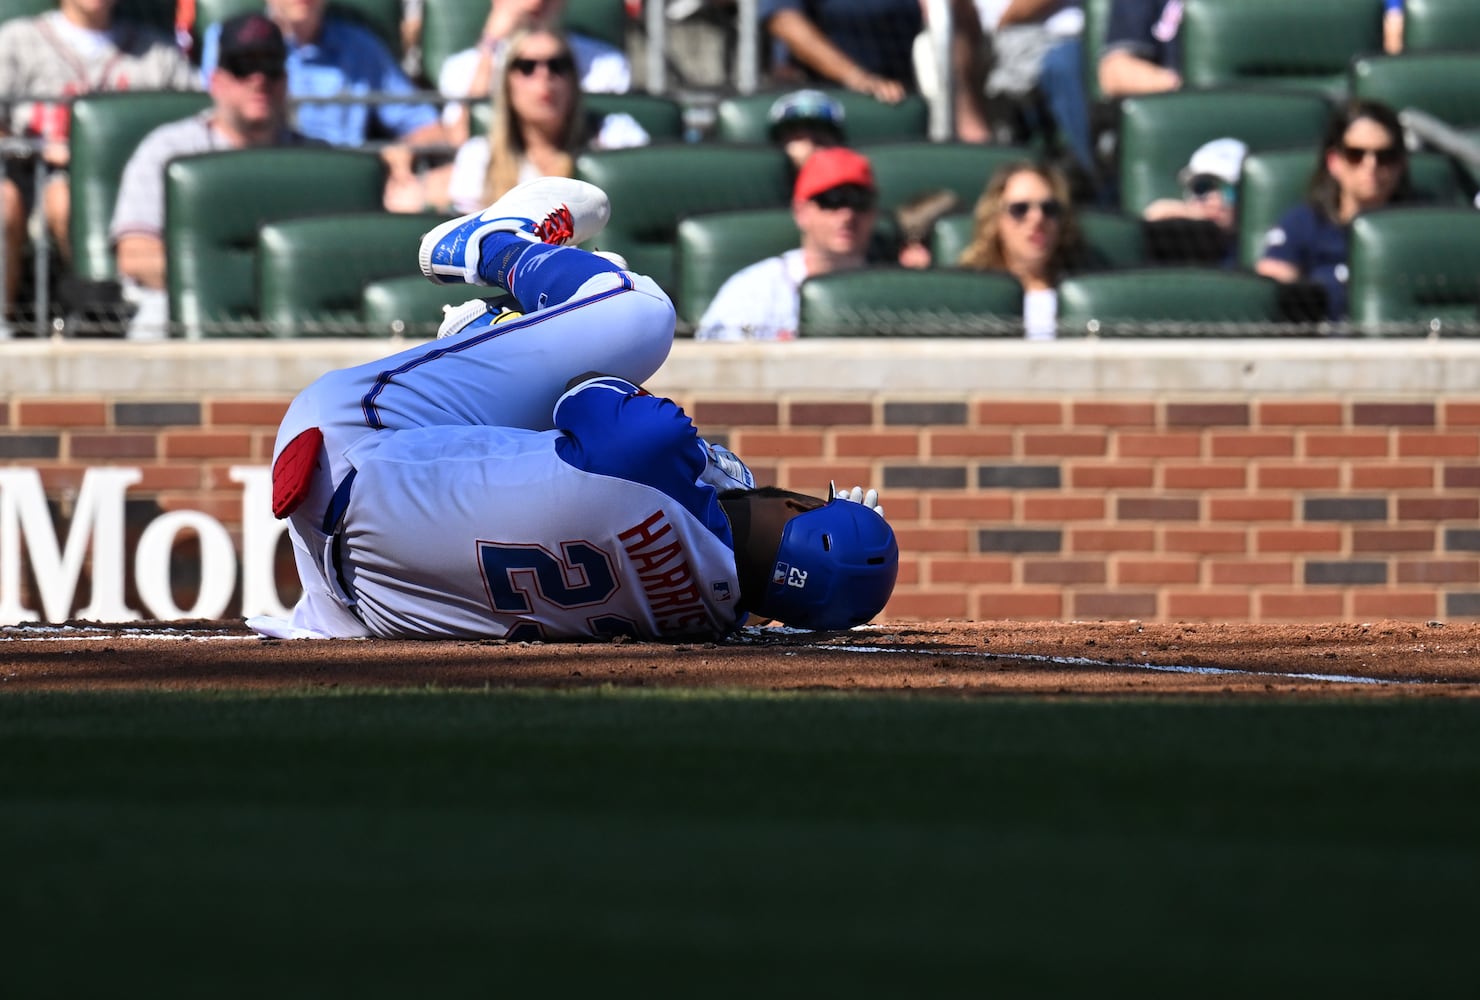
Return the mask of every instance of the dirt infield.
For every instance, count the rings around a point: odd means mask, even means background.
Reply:
[[[265,640],[254,636],[242,623],[197,621],[0,627],[0,691],[77,691],[111,689],[246,690],[337,687],[554,688],[597,686],[928,692],[959,695],[1112,696],[1183,695],[1480,696],[1480,624],[1394,621],[1321,625],[990,622],[882,623],[842,633],[814,633],[755,626],[722,643],[663,644],[634,642],[575,644],[510,643],[496,640],[425,642],[358,640],[329,642]]]

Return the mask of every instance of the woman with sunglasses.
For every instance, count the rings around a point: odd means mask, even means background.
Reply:
[[[468,213],[493,202],[519,183],[545,176],[572,177],[575,155],[584,148],[621,148],[647,144],[650,136],[629,114],[614,114],[592,119],[583,112],[574,58],[565,35],[550,28],[536,27],[513,34],[504,48],[491,99],[491,119],[487,136],[473,136],[460,146],[453,164],[448,193],[454,210]]]
[[[1263,254],[1255,267],[1259,273],[1286,283],[1308,281],[1324,289],[1328,319],[1338,322],[1346,317],[1350,222],[1360,213],[1405,200],[1409,197],[1408,159],[1399,118],[1390,107],[1375,101],[1355,101],[1334,115],[1323,141],[1320,158],[1311,179],[1306,201],[1290,209],[1266,236]]]
[[[958,261],[962,268],[1005,271],[1017,278],[1024,290],[1024,326],[1027,339],[1053,339],[1056,333],[1057,301],[1056,287],[1080,249],[1079,227],[1073,214],[1068,181],[1057,169],[1025,161],[1002,166],[990,179],[975,208],[973,237]]]

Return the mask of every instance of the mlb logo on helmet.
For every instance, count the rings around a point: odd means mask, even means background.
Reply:
[[[789,569],[787,563],[777,563],[773,571],[771,583],[774,585],[784,585],[786,581]]]

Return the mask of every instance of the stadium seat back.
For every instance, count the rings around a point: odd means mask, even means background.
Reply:
[[[1098,63],[1103,50],[1108,28],[1111,0],[1084,0],[1083,7],[1085,21],[1081,39],[1082,69],[1087,96],[1091,105],[1106,100],[1098,82]]]
[[[1279,284],[1258,275],[1199,267],[1177,267],[1124,270],[1071,276],[1060,283],[1058,313],[1062,336],[1086,334],[1092,320],[1098,324],[1096,335],[1106,337],[1184,336],[1212,332],[1206,327],[1184,327],[1179,324],[1220,324],[1273,323],[1282,319]],[[1216,332],[1233,333],[1238,331],[1226,328]]]
[[[788,175],[784,154],[769,146],[751,147],[679,143],[622,150],[590,151],[577,157],[575,176],[604,188],[612,202],[612,219],[595,244],[621,252],[636,272],[649,275],[672,296],[678,298],[675,243],[681,218],[720,211],[784,207],[789,203]]]
[[[974,205],[994,173],[1006,164],[1034,161],[1032,152],[1022,147],[948,142],[917,141],[857,146],[857,150],[870,159],[879,193],[880,211],[891,212],[910,199],[925,192],[944,189],[954,193],[962,206]]]
[[[1455,127],[1464,129],[1480,126],[1480,101],[1475,96],[1480,93],[1480,49],[1470,52],[1445,52],[1411,53],[1395,56],[1376,56],[1355,60],[1351,69],[1354,95],[1360,98],[1378,100],[1398,110],[1413,109],[1425,112]]]
[[[1413,322],[1415,334],[1427,333],[1427,323],[1433,319],[1473,323],[1480,303],[1480,211],[1434,207],[1394,208],[1358,215],[1351,227],[1350,272],[1350,319],[1360,325]]]
[[[600,40],[625,51],[627,26],[629,22],[624,3],[613,0],[566,0],[563,24],[566,30]]]
[[[1253,89],[1229,88],[1215,90],[1178,92],[1126,98],[1121,102],[1120,181],[1121,210],[1138,216],[1150,202],[1163,197],[1177,198],[1181,193],[1177,175],[1197,148],[1213,139],[1228,136],[1243,140],[1252,151],[1318,145],[1330,114],[1326,101],[1317,94]]]
[[[325,214],[378,211],[382,206],[385,166],[376,154],[354,150],[295,147],[214,152],[176,159],[168,165],[165,176],[167,280],[171,320],[186,337],[197,338],[234,332],[221,324],[257,318],[256,249],[259,231],[268,223],[290,218]],[[392,256],[404,253],[409,261],[413,245],[391,251]]]
[[[683,219],[677,229],[678,278],[679,292],[677,303],[680,317],[689,324],[696,324],[720,287],[731,275],[749,265],[799,246],[799,235],[790,208],[765,208],[698,215]]]
[[[446,218],[435,214],[403,214],[381,211],[282,219],[262,226],[256,249],[259,318],[279,337],[363,335],[361,308],[365,284],[382,278],[412,276],[429,285],[416,269],[413,253],[422,235]],[[421,323],[440,321],[440,312],[430,312],[418,318]],[[464,287],[463,299],[470,297]]]
[[[1405,0],[1404,51],[1410,54],[1433,50],[1480,50],[1480,5],[1470,0]]]
[[[945,268],[915,270],[896,267],[875,267],[811,277],[800,286],[800,337],[930,336],[1022,337],[1022,290],[1017,281],[1008,274]]]
[[[1183,78],[1192,87],[1273,84],[1288,88],[1310,89],[1335,98],[1345,94],[1347,65],[1353,55],[1381,51],[1381,8],[1376,0],[1186,0],[1180,32],[1184,56]]]
[[[1079,210],[1077,214],[1084,250],[1080,268],[1087,271],[1142,266],[1146,261],[1146,244],[1144,228],[1140,219],[1113,212],[1100,210]],[[951,214],[938,221],[932,234],[931,249],[935,266],[942,267],[954,266],[970,242],[974,226],[972,212]]]
[[[870,143],[927,139],[929,132],[929,109],[923,98],[912,94],[896,105],[885,104],[865,95],[839,89],[822,88],[843,106],[844,128],[848,144],[855,146]],[[794,88],[732,96],[720,101],[716,109],[715,140],[731,143],[760,144],[770,142],[768,114],[773,102]]]
[[[124,167],[141,140],[155,127],[188,117],[210,106],[210,96],[199,92],[163,91],[124,91],[89,95],[77,99],[73,105],[69,138],[70,158],[68,177],[71,207],[69,234],[73,252],[72,270],[80,277],[97,282],[113,279],[116,273],[109,231]]]
[[[365,334],[369,336],[385,336],[398,335],[416,339],[429,339],[435,337],[443,315],[443,306],[455,306],[470,300],[470,289],[464,285],[435,285],[418,273],[369,281],[360,292],[359,318]],[[477,292],[492,292],[497,290],[479,288]]]

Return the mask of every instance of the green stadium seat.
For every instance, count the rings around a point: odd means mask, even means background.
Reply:
[[[108,281],[116,277],[115,260],[108,234],[124,167],[140,141],[155,127],[188,117],[210,106],[210,95],[198,92],[164,91],[126,91],[82,96],[73,103],[69,138],[70,160],[68,180],[71,206],[69,233],[73,256],[72,271],[80,277],[92,281]]]
[[[566,30],[588,36],[605,42],[619,49],[625,49],[627,28],[629,21],[624,4],[618,0],[566,0],[563,23]],[[487,12],[485,3],[483,13],[484,17]]]
[[[775,148],[680,143],[621,150],[591,151],[577,157],[575,176],[604,188],[612,202],[611,222],[594,244],[624,254],[634,271],[650,276],[671,295],[678,298],[675,242],[681,218],[719,211],[784,207],[789,203],[788,174],[785,155]]]
[[[986,145],[950,142],[915,141],[856,146],[858,151],[869,158],[879,190],[879,204],[882,211],[891,212],[903,203],[924,192],[939,189],[952,190],[963,205],[974,205],[994,173],[1007,164],[1034,160],[1033,152],[1018,146]]]
[[[1404,51],[1409,54],[1434,50],[1480,50],[1480,5],[1471,0],[1405,0]]]
[[[677,228],[678,285],[677,305],[680,318],[692,326],[696,324],[720,287],[732,274],[751,264],[794,248],[798,245],[799,236],[790,208],[769,208],[704,214],[682,219]]]
[[[424,75],[435,85],[447,57],[477,45],[489,13],[488,0],[433,0],[423,6],[421,49]],[[603,41],[625,51],[627,18],[623,4],[617,0],[567,0],[563,20],[565,29]]]
[[[1427,335],[1430,321],[1451,321],[1473,326],[1480,301],[1480,213],[1470,209],[1397,207],[1361,214],[1352,222],[1349,295],[1351,321],[1371,334],[1380,334],[1379,324],[1412,323],[1413,334]]]
[[[1282,319],[1280,286],[1275,281],[1250,273],[1195,267],[1178,267],[1111,271],[1071,276],[1060,282],[1058,290],[1058,316],[1062,336],[1083,335],[1093,327],[1099,337],[1182,336],[1213,333],[1238,336],[1251,335],[1230,324],[1275,323]]]
[[[1088,98],[1092,106],[1105,101],[1105,96],[1098,83],[1098,63],[1103,50],[1108,27],[1111,0],[1083,0],[1085,23],[1081,38],[1082,68]]]
[[[262,226],[255,251],[259,317],[278,337],[365,335],[360,319],[364,288],[368,281],[410,275],[430,285],[416,270],[415,251],[423,234],[446,219],[434,214],[401,214],[378,211],[284,219]],[[440,320],[439,314],[429,312],[420,318],[422,322]],[[464,300],[471,297],[467,288],[462,289]]]
[[[233,333],[235,322],[256,321],[257,291],[254,273],[258,233],[266,224],[288,218],[325,214],[376,211],[381,209],[386,168],[379,156],[369,152],[318,147],[291,147],[214,152],[176,159],[165,169],[167,282],[171,320],[176,328],[192,339]]]
[[[927,139],[929,132],[929,108],[923,98],[913,94],[897,105],[884,104],[870,97],[841,89],[822,88],[841,104],[845,112],[844,129],[849,144],[856,146],[871,143]],[[770,142],[768,113],[775,100],[795,88],[727,97],[717,104],[714,138],[725,143],[761,144]]]
[[[357,21],[371,30],[399,57],[403,50],[400,31],[403,6],[401,0],[331,0],[328,11],[337,16]],[[196,0],[196,19],[193,33],[199,53],[201,37],[210,26],[240,14],[264,11],[264,0]],[[483,6],[481,17],[487,17],[487,5]]]
[[[444,305],[455,306],[467,301],[478,292],[490,293],[497,290],[488,288],[470,289],[464,285],[435,285],[419,274],[378,279],[365,284],[361,294],[359,316],[364,334],[371,336],[402,336],[418,339],[434,339],[442,318]]]
[[[620,94],[582,93],[581,100],[584,111],[598,115],[625,113],[631,115],[648,133],[653,143],[675,142],[684,138],[685,125],[682,107],[676,101],[659,96],[637,93]],[[472,104],[471,125],[474,134],[486,134],[492,117],[492,106],[488,100]]]
[[[1346,95],[1348,64],[1353,55],[1382,51],[1380,2],[1372,0],[1186,0],[1180,32],[1183,48],[1183,76],[1187,86],[1203,88],[1236,85],[1275,85],[1285,88],[1309,89],[1335,99]]]
[[[1076,216],[1081,231],[1084,247],[1083,270],[1098,270],[1137,267],[1147,263],[1144,224],[1137,218],[1102,210],[1079,210]],[[931,249],[936,266],[953,266],[969,243],[974,226],[974,216],[968,212],[946,216],[938,221],[932,234]]]
[[[1318,162],[1319,152],[1304,147],[1298,150],[1279,150],[1251,154],[1245,159],[1239,189],[1239,263],[1251,269],[1262,255],[1265,236],[1285,212],[1305,199],[1311,176]],[[1410,155],[1410,183],[1416,200],[1442,205],[1464,206],[1469,203],[1468,189],[1454,161],[1439,152],[1419,152]]]
[[[1355,60],[1351,68],[1353,94],[1361,98],[1378,100],[1398,110],[1413,109],[1425,112],[1456,128],[1473,129],[1480,125],[1480,102],[1475,98],[1480,92],[1480,50],[1469,52],[1437,52],[1369,57]]]
[[[1022,337],[1022,287],[1008,274],[945,268],[916,270],[894,267],[874,267],[811,277],[801,285],[799,337],[931,336]]]
[[[1174,92],[1122,99],[1119,154],[1121,211],[1138,216],[1156,198],[1182,196],[1176,175],[1196,149],[1207,141],[1226,136],[1242,139],[1252,151],[1318,145],[1330,115],[1328,103],[1317,94],[1240,88],[1223,88],[1211,90]]]

